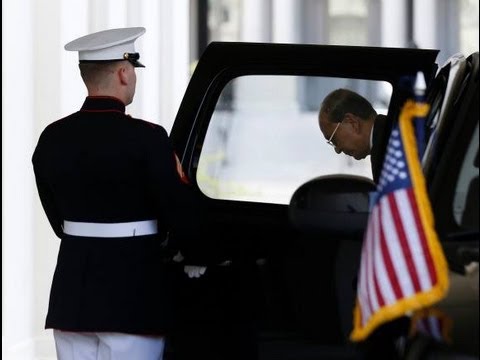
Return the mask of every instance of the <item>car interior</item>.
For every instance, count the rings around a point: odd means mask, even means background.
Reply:
[[[425,123],[427,136],[427,147],[424,158],[424,171],[437,186],[445,183],[445,178],[435,172],[435,167],[445,164],[441,154],[456,153],[454,166],[449,165],[458,176],[450,176],[451,180],[441,187],[449,206],[436,208],[436,219],[444,225],[443,219],[455,217],[455,226],[451,225],[447,231],[443,226],[438,226],[451,272],[452,289],[464,295],[449,295],[440,305],[457,320],[462,322],[455,335],[455,347],[446,348],[440,344],[433,346],[434,340],[427,340],[423,337],[416,339],[423,346],[412,346],[409,358],[423,358],[427,356],[461,356],[453,349],[466,349],[478,355],[478,343],[469,341],[472,335],[477,339],[479,326],[474,323],[478,315],[478,292],[471,291],[473,281],[466,281],[456,274],[465,275],[467,266],[479,261],[478,246],[478,101],[473,100],[472,96],[478,95],[478,54],[466,58],[459,56],[453,57],[442,67],[428,89],[427,102],[432,106]],[[358,189],[358,195],[365,195],[369,191],[374,191],[374,185],[369,184],[370,189],[361,188],[358,183],[342,184],[342,176],[331,177],[325,176],[313,180],[301,186],[295,193],[290,204],[290,219],[296,228],[315,233],[319,239],[329,230],[336,234],[344,232],[349,227],[340,213],[336,222],[334,210],[342,205],[342,200],[349,202],[345,209],[350,209],[349,219],[363,211],[368,215],[368,204],[359,205],[352,193],[352,189]],[[360,252],[361,240],[354,241],[351,236],[339,241],[335,268],[336,274],[337,304],[342,327],[342,334],[345,340],[351,330],[351,311],[353,302],[355,280]],[[471,134],[466,136],[464,149],[457,149],[458,145],[449,133],[460,126],[457,120],[465,114],[472,117],[473,121],[468,121]],[[335,189],[324,185],[329,182],[337,184],[336,189],[343,195],[344,189],[349,189],[345,199],[335,197]],[[364,229],[367,220],[363,218],[364,224],[357,227],[357,231]],[[476,334],[467,334],[465,329],[476,329]],[[325,214],[326,204],[331,204],[329,215]]]
[[[295,298],[291,299],[290,307],[303,310],[294,314],[293,328],[302,341],[298,341],[295,347],[290,338],[289,349],[296,355],[299,347],[311,355],[326,350],[310,345],[310,353],[305,346],[305,339],[314,340],[315,344],[333,345],[344,344],[343,352],[337,352],[338,356],[351,356],[354,350],[348,347],[348,337],[352,328],[352,316],[357,272],[360,257],[362,230],[366,225],[369,207],[364,195],[376,190],[374,184],[368,179],[351,177],[347,175],[321,176],[304,184],[293,194],[289,207],[289,221],[302,234],[310,234],[301,243],[303,257],[294,259],[289,255],[283,267],[293,283],[300,281],[307,286],[301,291],[294,289]],[[453,272],[465,274],[465,267],[473,262],[479,262],[478,249],[478,102],[472,99],[472,94],[478,93],[478,54],[466,59],[460,56],[453,57],[441,68],[428,89],[427,102],[432,106],[426,121],[427,147],[424,158],[424,170],[431,182],[436,178],[435,167],[441,163],[442,151],[452,151],[445,142],[452,140],[449,134],[455,126],[455,119],[460,118],[459,111],[464,106],[463,114],[469,111],[472,117],[476,116],[476,128],[471,129],[472,135],[465,138],[468,149],[458,149],[459,154],[455,159],[460,177],[452,177],[457,183],[444,192],[463,198],[449,201],[450,216],[454,215],[454,206],[461,206],[460,214],[456,220],[456,231],[440,232],[450,267]],[[318,266],[318,259],[312,259],[308,254],[321,252],[325,254],[325,247],[318,248],[319,241],[326,245],[329,233],[334,235],[336,245],[329,254],[335,258],[334,270],[335,308],[338,318],[325,318],[325,294],[310,290],[313,284],[322,277],[322,272],[329,269]],[[478,294],[467,290],[465,297],[450,296],[442,303],[442,307],[454,313],[456,319],[470,320],[465,318],[465,307],[478,307]],[[307,336],[313,333],[298,331],[308,324],[321,324],[330,321],[339,321],[336,332],[341,342],[331,342],[317,329],[318,338]],[[430,354],[455,356],[455,351],[438,344],[434,346],[411,347],[410,357],[420,359]],[[472,346],[468,334],[455,335],[456,345],[453,349],[467,349],[478,354],[478,347]],[[451,275],[454,289],[465,292],[462,286],[472,286],[471,282],[465,285],[460,278]],[[437,219],[445,219],[445,211],[436,211]],[[285,359],[294,358],[289,352],[281,351]],[[476,329],[471,319],[465,329]],[[345,223],[345,213],[348,213],[349,223]],[[356,216],[363,218],[355,225]],[[364,197],[363,204],[356,196]],[[427,342],[422,336],[421,342]],[[329,326],[333,333],[334,326]],[[478,324],[476,330],[478,336]]]

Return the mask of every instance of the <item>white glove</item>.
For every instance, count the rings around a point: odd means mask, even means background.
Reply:
[[[175,262],[181,262],[185,259],[184,258],[180,251],[179,250],[175,256],[174,256],[172,260]]]
[[[184,271],[188,276],[190,278],[198,278],[204,274],[207,268],[203,266],[185,265],[184,267]]]

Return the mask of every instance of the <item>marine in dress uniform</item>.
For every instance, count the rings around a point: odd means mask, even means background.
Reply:
[[[134,41],[145,32],[145,28],[126,28],[102,31],[82,37],[67,44],[64,49],[79,52],[80,66],[101,66],[96,76],[106,76],[103,80],[94,84],[82,74],[89,93],[80,110],[47,126],[40,137],[32,158],[38,191],[44,210],[55,233],[61,240],[57,263],[52,283],[46,327],[54,329],[58,359],[96,359],[133,360],[162,359],[164,348],[164,337],[169,331],[172,319],[172,278],[168,263],[164,262],[167,233],[174,232],[179,240],[190,238],[188,212],[192,207],[188,185],[178,169],[179,163],[165,129],[158,125],[129,116],[125,112],[125,107],[132,101],[136,82],[135,67],[143,67],[134,48]]]
[[[347,89],[337,89],[330,93],[324,100],[319,113],[319,125],[322,132],[329,139],[328,143],[334,146],[336,153],[343,152],[359,160],[367,155],[371,155],[371,165],[373,180],[376,185],[381,174],[387,138],[385,139],[385,132],[389,131],[387,117],[381,114],[377,114],[370,103],[360,95]],[[384,324],[374,331],[368,339],[358,344],[359,358],[364,359],[395,359],[399,357],[394,340],[407,333],[409,322],[408,317],[401,317],[391,322]],[[349,130],[342,133],[336,132],[345,118],[347,113],[351,113],[358,118],[357,122],[366,124],[363,128],[359,126],[351,126]],[[352,283],[352,289],[356,292],[357,272]],[[351,274],[344,272],[343,276],[351,277]],[[359,260],[361,248],[357,248]]]

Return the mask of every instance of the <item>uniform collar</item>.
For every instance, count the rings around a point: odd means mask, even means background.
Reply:
[[[125,104],[120,100],[114,97],[106,96],[87,96],[82,106],[81,111],[101,111],[99,112],[108,111],[115,111],[125,113]]]

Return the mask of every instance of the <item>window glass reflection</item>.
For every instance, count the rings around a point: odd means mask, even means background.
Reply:
[[[234,79],[224,88],[211,118],[200,157],[197,175],[197,181],[201,190],[208,196],[214,198],[285,204],[289,203],[292,194],[303,183],[317,176],[338,173],[362,175],[371,178],[370,156],[363,160],[356,160],[343,154],[337,155],[327,143],[318,126],[318,110],[325,94],[318,93],[315,109],[304,109],[298,93],[298,84],[306,80],[306,77],[286,76],[244,76]],[[361,94],[370,100],[379,114],[386,114],[391,93],[391,87],[388,83],[362,80],[356,80],[358,89],[369,90],[370,97],[365,92]],[[348,85],[352,80],[313,77],[307,79],[315,83],[327,93],[337,88],[339,83]]]

